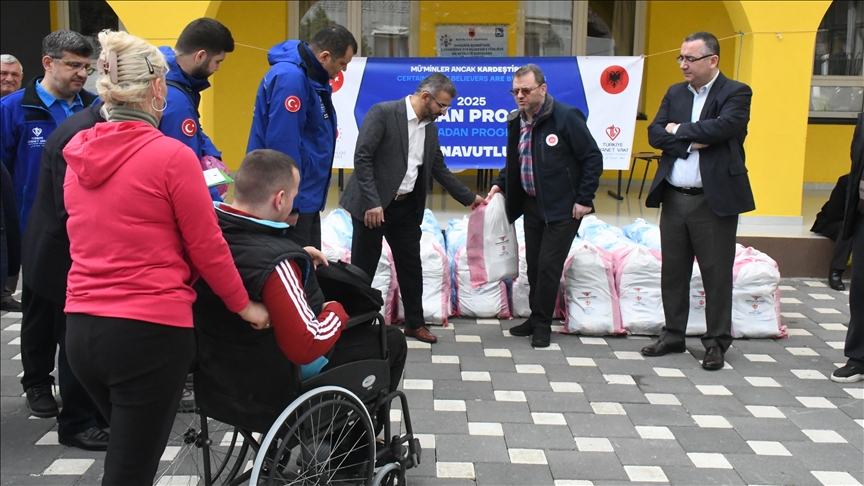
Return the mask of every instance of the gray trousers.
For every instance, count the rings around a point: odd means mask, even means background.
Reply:
[[[660,225],[662,259],[661,288],[666,322],[659,339],[673,345],[684,341],[690,306],[690,281],[695,257],[698,261],[705,289],[707,333],[702,336],[702,343],[707,348],[719,345],[725,351],[732,342],[731,323],[733,272],[738,216],[717,216],[710,208],[704,195],[687,195],[666,187],[663,197]]]

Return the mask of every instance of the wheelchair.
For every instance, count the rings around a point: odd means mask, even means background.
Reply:
[[[421,463],[420,441],[414,437],[407,400],[402,390],[389,392],[390,377],[384,319],[376,312],[351,317],[345,327],[378,324],[380,331],[381,358],[352,362],[324,371],[305,381],[301,379],[301,370],[285,357],[270,330],[251,333],[218,323],[195,323],[198,346],[197,362],[194,371],[194,413],[179,412],[154,485],[234,485],[245,484],[280,485],[313,485],[336,484],[393,486],[405,484],[405,471]],[[401,417],[395,432],[390,421],[393,401],[398,403]],[[377,423],[377,415],[388,418]]]

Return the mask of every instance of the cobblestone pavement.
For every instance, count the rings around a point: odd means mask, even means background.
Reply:
[[[848,317],[847,293],[835,292],[817,280],[783,279],[782,318],[788,327],[789,339],[736,340],[727,355],[727,368],[712,373],[699,368],[703,349],[698,339],[687,339],[688,353],[643,359],[637,351],[649,342],[645,337],[585,337],[554,334],[550,349],[533,350],[527,338],[510,337],[505,331],[522,320],[453,319],[451,328],[434,328],[440,342],[433,346],[411,340],[403,386],[408,397],[413,425],[424,447],[423,464],[409,472],[409,484],[566,485],[657,483],[682,484],[840,485],[864,483],[864,382],[837,385],[828,379],[832,371],[845,362],[842,351]],[[98,485],[105,455],[57,445],[55,421],[28,417],[17,375],[21,372],[19,341],[20,314],[2,314],[2,485]]]

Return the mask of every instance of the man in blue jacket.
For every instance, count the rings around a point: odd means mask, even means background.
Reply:
[[[547,92],[544,73],[535,65],[529,64],[514,72],[512,93],[518,108],[508,118],[508,131],[506,164],[488,194],[504,192],[508,218],[511,223],[524,213],[526,256],[531,315],[525,322],[510,329],[509,334],[516,336],[532,336],[532,345],[537,348],[550,346],[552,316],[564,264],[583,217],[593,211],[593,202],[603,168],[603,157],[587,126],[585,115],[579,110],[553,99]]]
[[[159,128],[165,135],[183,142],[193,150],[200,160],[204,156],[210,156],[221,159],[221,153],[202,129],[198,109],[200,102],[200,93],[211,86],[207,79],[217,71],[228,54],[234,50],[234,41],[229,29],[215,19],[201,18],[191,22],[181,33],[173,50],[168,46],[159,47],[170,68],[165,80],[168,87],[167,104]],[[216,201],[222,200],[215,188],[210,188],[211,197]]]
[[[98,98],[82,88],[88,76],[93,73],[90,63],[93,47],[84,35],[71,31],[56,31],[45,37],[42,45],[44,77],[35,79],[24,88],[2,99],[0,133],[0,157],[12,176],[21,230],[26,231],[27,222],[36,196],[39,183],[40,163],[47,139],[63,121],[93,104]],[[53,394],[54,377],[50,374],[54,368],[57,348],[55,313],[34,291],[25,277],[22,294],[23,314],[21,334],[21,356],[24,371],[21,382],[26,393],[27,405],[33,415],[42,418],[57,416],[59,410]],[[106,434],[94,426],[96,409],[89,397],[74,377],[61,372],[61,388],[78,392],[65,396],[63,413],[59,417],[59,439],[62,444],[95,450],[106,450],[108,438]],[[66,356],[62,354],[57,368],[63,368]]]
[[[336,79],[345,69],[359,48],[354,37],[345,27],[334,24],[321,29],[309,43],[297,40],[290,40],[276,45],[268,52],[268,59],[272,67],[264,77],[257,93],[252,127],[246,153],[259,149],[273,149],[285,153],[299,164],[301,183],[292,213],[287,221],[292,227],[291,238],[302,246],[312,246],[321,250],[320,212],[324,209],[330,182],[337,132],[336,114],[331,97],[330,79]]]

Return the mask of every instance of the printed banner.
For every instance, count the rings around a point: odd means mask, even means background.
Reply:
[[[444,24],[436,26],[437,52],[437,57],[471,57],[475,58],[490,57],[506,57],[508,52],[507,37],[507,25],[448,25]]]
[[[352,168],[354,151],[360,126],[366,113],[376,103],[398,99],[414,93],[419,82],[434,71],[449,75],[459,93],[446,115],[436,120],[441,148],[446,164],[452,169],[500,169],[505,165],[506,145],[506,118],[517,106],[509,91],[512,87],[512,75],[520,67],[529,63],[537,64],[544,72],[549,94],[557,100],[580,109],[587,117],[587,124],[604,156],[604,170],[625,170],[629,168],[643,69],[643,59],[639,57],[591,57],[518,58],[354,58],[344,73],[331,82],[339,126],[334,163],[334,168]]]

